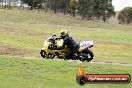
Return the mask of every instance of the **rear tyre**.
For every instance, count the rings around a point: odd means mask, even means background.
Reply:
[[[88,55],[88,61],[87,59],[88,62],[92,60],[94,56],[93,52],[92,51],[88,49],[87,51]]]
[[[88,58],[82,55],[80,55],[79,58],[80,61],[84,62],[84,61]]]
[[[83,54],[87,54],[88,58],[87,56],[87,60],[88,62],[92,60],[94,56],[93,52],[91,50],[87,49],[88,50],[83,51]]]

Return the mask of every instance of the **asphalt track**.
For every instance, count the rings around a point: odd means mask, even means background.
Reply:
[[[107,62],[100,62],[92,61],[89,63],[94,64],[110,64],[115,65],[128,66],[132,66],[132,64],[124,63],[119,63]]]
[[[132,64],[125,63],[121,63],[107,62],[95,61],[91,61],[87,63],[92,64],[109,64],[114,65],[127,66],[132,66]],[[31,59],[44,59],[42,58],[32,57],[18,56],[12,56],[14,57],[18,57],[28,59],[28,58]],[[82,63],[84,63],[78,60],[68,60],[66,61],[71,62]],[[49,59],[52,60],[56,60],[61,61],[65,59],[60,59],[54,58],[56,59]]]
[[[95,61],[91,61],[87,63],[92,64],[109,64],[114,65],[127,66],[132,66],[132,64],[124,63],[120,63],[108,62]],[[74,59],[74,62],[80,63],[84,63],[78,60],[76,62]],[[73,60],[69,60],[69,62],[73,62]]]

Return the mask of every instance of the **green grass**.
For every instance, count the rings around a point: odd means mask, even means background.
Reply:
[[[16,56],[25,56],[36,57],[40,58],[39,54],[40,50],[43,46],[43,40],[46,40],[50,35],[57,34],[59,37],[59,31],[62,29],[67,29],[72,36],[73,36],[75,40],[79,41],[88,40],[94,40],[95,45],[92,49],[95,55],[93,62],[94,61],[105,61],[109,62],[128,63],[132,63],[132,26],[121,25],[90,21],[82,20],[68,16],[64,16],[59,14],[55,15],[51,13],[47,13],[34,11],[12,9],[14,10],[6,10],[0,9],[0,55],[0,70],[0,88],[57,88],[78,88],[82,87],[76,83],[75,78],[77,70],[80,65],[75,62],[60,61],[56,60],[37,59],[27,58],[26,59],[15,57],[11,57],[17,54],[11,54],[16,53],[15,49],[14,51],[2,54],[2,52],[8,51],[9,48],[16,49],[25,50],[30,53],[19,55]],[[86,69],[87,73],[91,73],[98,74],[98,73],[105,74],[111,73],[112,74],[124,74],[126,73],[132,75],[132,70],[131,66],[103,65],[105,64],[90,64],[86,62],[81,65]],[[83,86],[85,88],[132,88],[132,83],[128,84],[91,84]],[[7,50],[2,50],[2,47],[7,48]]]
[[[79,86],[76,82],[76,76],[79,66],[82,65],[86,72],[90,74],[103,74],[101,73],[108,74],[128,74],[132,75],[132,68],[128,66],[129,67],[125,66],[110,65],[106,65],[100,64],[102,65],[96,64],[88,64],[87,62],[83,63],[84,64],[79,64],[75,62],[71,62],[54,60],[50,60],[34,59],[26,58],[26,59],[14,57],[0,56],[0,84],[1,82],[0,88],[63,88],[82,88],[82,86]],[[83,86],[83,88],[130,88],[132,87],[132,83],[128,84],[88,84]]]
[[[0,44],[3,46],[16,48],[28,50],[34,52],[29,55],[30,56],[35,56],[40,57],[39,52],[43,45],[43,40],[45,40],[51,35],[55,34],[59,35],[59,31],[62,29],[67,29],[72,36],[73,36],[75,40],[79,41],[88,40],[93,40],[95,44],[93,48],[94,54],[95,52],[95,56],[94,60],[97,61],[107,61],[125,63],[132,63],[131,56],[132,58],[132,26],[129,26],[105,23],[91,21],[81,20],[76,18],[76,19],[73,18],[68,16],[56,15],[49,13],[45,14],[44,12],[31,11],[27,10],[15,10],[17,9],[11,10],[6,10],[0,9]]]

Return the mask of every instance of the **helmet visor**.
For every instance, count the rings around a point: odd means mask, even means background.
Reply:
[[[61,32],[61,35],[65,35],[65,32]]]

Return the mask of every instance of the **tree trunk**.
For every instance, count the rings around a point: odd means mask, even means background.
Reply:
[[[34,7],[35,1],[33,0],[31,8],[31,10],[34,10]]]
[[[73,17],[75,17],[75,10],[73,10]]]
[[[11,10],[11,0],[9,0],[9,7]]]

